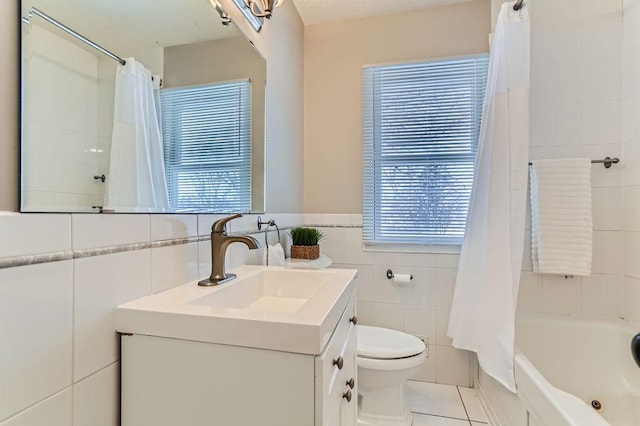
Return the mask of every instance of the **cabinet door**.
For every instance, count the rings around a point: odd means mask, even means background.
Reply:
[[[344,352],[345,362],[349,367],[345,369],[348,374],[346,376],[344,392],[350,392],[351,398],[350,402],[344,396],[340,406],[341,426],[355,426],[357,423],[357,397],[358,393],[357,382],[357,329],[354,325],[351,329],[346,343]]]

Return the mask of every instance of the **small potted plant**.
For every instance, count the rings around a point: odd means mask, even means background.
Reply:
[[[325,237],[323,233],[319,230],[314,228],[298,227],[291,229],[290,234],[292,239],[291,254],[291,258],[312,260],[318,258],[320,254],[319,241]]]

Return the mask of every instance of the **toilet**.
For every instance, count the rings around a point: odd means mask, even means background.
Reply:
[[[412,418],[408,408],[405,403],[404,388],[405,382],[416,373],[426,357],[426,347],[423,341],[409,334],[389,329],[377,327],[358,325],[357,334],[358,405],[358,426],[411,426]]]

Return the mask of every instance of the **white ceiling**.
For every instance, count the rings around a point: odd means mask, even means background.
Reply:
[[[364,17],[409,11],[442,5],[466,2],[472,0],[288,0],[294,2],[305,25],[327,22],[350,20]]]

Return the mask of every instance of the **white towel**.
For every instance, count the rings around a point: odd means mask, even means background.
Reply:
[[[532,228],[532,260],[534,272],[555,274],[588,276],[591,272],[592,252],[592,208],[591,185],[591,163],[589,159],[557,159],[534,161],[531,170],[530,188]]]
[[[279,243],[273,245],[269,245],[265,248],[264,253],[263,264],[269,266],[284,266],[285,262],[285,255],[284,250],[281,244]]]

